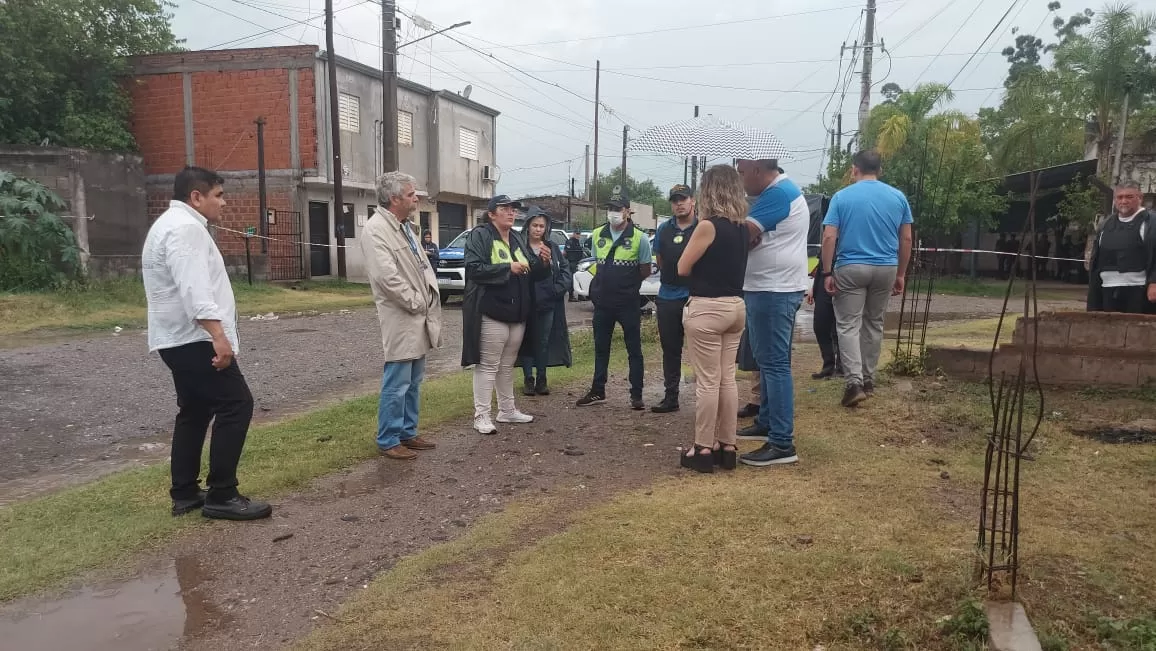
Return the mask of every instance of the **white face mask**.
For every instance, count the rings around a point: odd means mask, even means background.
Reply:
[[[607,215],[610,225],[615,227],[620,226],[624,222],[625,218],[621,211],[608,211]]]

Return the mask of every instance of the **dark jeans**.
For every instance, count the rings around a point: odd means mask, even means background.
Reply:
[[[833,297],[827,293],[822,280],[822,276],[818,276],[814,284],[813,291],[814,301],[813,330],[820,348],[823,364],[823,371],[840,370],[842,366],[839,358],[838,337],[834,307]]]
[[[174,427],[171,457],[172,488],[169,493],[174,500],[194,498],[198,492],[202,451],[208,426],[214,421],[209,453],[208,502],[223,502],[236,496],[238,482],[236,473],[253,412],[253,398],[236,360],[227,368],[219,371],[210,364],[215,354],[211,342],[198,342],[159,351],[162,359],[172,372],[179,408]]]
[[[665,392],[666,398],[677,402],[679,395],[679,386],[681,378],[682,354],[685,339],[683,321],[683,311],[688,301],[687,298],[673,300],[656,299],[656,318],[663,356],[662,360]]]
[[[641,307],[634,305],[625,307],[612,310],[595,308],[593,316],[593,326],[595,349],[595,369],[591,390],[604,396],[607,382],[611,343],[615,324],[621,325],[629,362],[630,399],[641,399],[643,387],[644,367],[641,339]]]
[[[577,271],[577,267],[583,258],[569,258],[568,256],[567,260],[571,274]],[[571,301],[575,300],[574,285],[572,281],[568,289],[568,297]]]
[[[1088,311],[1097,311],[1123,313],[1145,314],[1150,312],[1151,306],[1147,299],[1147,286],[1135,286],[1133,287],[1112,287],[1108,288],[1098,287],[1089,291],[1098,292],[1098,296],[1089,296]]]
[[[555,318],[556,305],[544,310],[540,310],[531,315],[530,331],[536,339],[532,344],[533,356],[524,356],[521,361],[525,380],[532,380],[534,376],[534,371],[536,367],[538,382],[545,382],[547,377],[547,369],[549,358],[549,345]]]

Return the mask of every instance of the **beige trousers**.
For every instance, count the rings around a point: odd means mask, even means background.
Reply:
[[[695,375],[696,391],[695,444],[712,448],[716,441],[724,446],[736,444],[738,393],[736,379],[736,355],[746,320],[745,305],[741,297],[714,298],[692,297],[684,310],[684,326],[691,363]]]
[[[491,414],[491,404],[496,390],[499,415],[512,413],[516,411],[514,400],[512,373],[525,332],[525,324],[500,322],[483,315],[482,319],[480,343],[480,362],[473,369],[473,393],[475,409],[475,417]]]

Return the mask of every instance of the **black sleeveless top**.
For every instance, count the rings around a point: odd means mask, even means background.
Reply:
[[[693,267],[690,278],[690,296],[707,297],[742,297],[748,249],[748,232],[745,224],[737,224],[723,217],[714,216],[708,219],[715,227],[715,239]]]

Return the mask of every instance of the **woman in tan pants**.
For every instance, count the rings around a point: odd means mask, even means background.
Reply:
[[[700,221],[678,264],[679,276],[690,276],[690,299],[684,311],[684,327],[696,382],[695,442],[691,449],[679,456],[681,465],[699,472],[712,473],[716,464],[725,469],[734,470],[737,459],[736,439],[738,400],[738,392],[735,380],[736,355],[746,320],[743,290],[749,238],[745,222],[747,211],[746,194],[737,171],[730,166],[717,165],[705,172],[697,201]]]

